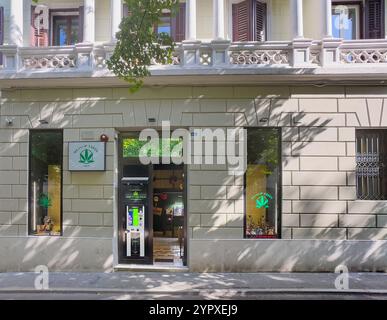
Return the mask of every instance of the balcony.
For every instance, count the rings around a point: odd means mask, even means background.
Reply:
[[[368,25],[361,30],[352,26],[354,40],[337,39],[348,34],[331,22],[334,14],[339,22],[342,14],[336,12],[341,2],[333,0],[304,1],[300,0],[235,0],[185,0],[184,7],[185,24],[181,23],[179,32],[182,36],[174,54],[173,64],[169,65],[154,64],[150,67],[152,76],[146,79],[146,83],[159,85],[202,84],[240,84],[307,82],[313,81],[317,86],[330,82],[345,81],[357,82],[373,80],[379,83],[385,80],[387,72],[387,40],[381,24],[374,30]],[[53,32],[55,25],[53,17],[62,6],[59,1],[45,0],[42,8],[32,9],[30,0],[13,0],[8,3],[7,12],[12,19],[8,19],[8,34],[5,33],[6,44],[0,46],[2,61],[0,69],[0,88],[20,86],[48,86],[126,85],[107,69],[106,62],[114,50],[115,35],[123,14],[122,0],[81,0],[71,10],[74,17],[78,17],[79,35],[75,45],[53,46],[58,44]],[[358,17],[357,21],[384,21],[387,14],[379,11],[376,20],[368,15],[360,16],[363,7],[359,4],[348,9]],[[253,25],[258,11],[262,14],[260,28],[254,28],[255,32],[241,28],[233,17],[234,11],[248,13],[245,18],[240,12],[241,26]],[[32,12],[40,18],[31,20],[31,25],[35,25],[34,34],[25,27],[25,16],[30,17]],[[360,40],[363,36],[383,38],[379,39]],[[246,11],[233,5],[251,8]],[[251,11],[252,2],[259,7]],[[242,39],[255,41],[235,42]]]
[[[345,41],[338,39],[315,41],[301,39],[287,42],[233,42],[221,40],[209,42],[193,41],[185,41],[177,45],[172,65],[155,64],[150,67],[152,76],[147,81],[151,84],[169,84],[196,83],[200,84],[221,83],[234,83],[239,80],[245,83],[297,81],[314,81],[318,83],[326,81],[349,80],[355,81],[366,80],[384,81],[387,70],[387,40],[365,40]],[[3,65],[0,71],[0,87],[17,85],[36,86],[36,80],[45,81],[49,84],[55,85],[55,80],[66,80],[73,85],[78,81],[85,82],[85,78],[89,78],[86,82],[99,81],[103,83],[118,83],[118,79],[107,69],[106,64],[114,49],[114,44],[97,45],[87,44],[79,44],[74,46],[38,48],[32,47],[0,46],[0,51],[3,55]]]

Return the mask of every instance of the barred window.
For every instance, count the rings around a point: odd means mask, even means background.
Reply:
[[[387,130],[383,129],[370,129],[362,130],[356,130],[356,172],[357,194],[357,198],[363,200],[387,200],[387,180],[386,176],[387,158]]]

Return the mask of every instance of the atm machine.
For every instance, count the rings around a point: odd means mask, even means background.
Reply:
[[[126,216],[122,216],[123,227],[122,252],[123,260],[132,261],[142,260],[141,263],[146,263],[152,255],[149,249],[149,221],[147,221],[149,216],[148,212],[149,208],[149,177],[123,177],[121,181],[122,193],[121,210],[123,210]]]

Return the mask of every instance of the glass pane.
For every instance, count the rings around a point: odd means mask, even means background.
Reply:
[[[79,16],[72,16],[71,19],[71,37],[69,45],[71,45],[75,44],[79,42]]]
[[[68,45],[72,45],[79,42],[79,16],[68,15],[70,16],[54,16],[53,21],[53,45],[62,46]]]
[[[171,35],[171,20],[169,16],[165,16],[161,18],[160,19],[157,28],[157,32],[160,33],[166,33],[170,35]]]
[[[279,134],[279,130],[275,129],[259,128],[249,128],[247,136],[247,166],[245,186],[246,216],[246,224],[245,237],[250,238],[274,238],[278,236],[278,209],[279,169],[280,163],[279,145],[280,141]]]
[[[61,223],[62,218],[61,214],[62,202],[62,153],[63,144],[62,131],[30,131],[30,174],[29,184],[30,192],[30,200],[29,212],[30,218],[29,233],[35,235],[60,235],[62,230]]]
[[[334,6],[332,10],[332,26],[333,36],[336,38],[342,38],[346,40],[352,40],[357,39],[358,35],[357,34],[357,28],[358,12],[357,8],[345,6],[341,5],[342,6]]]
[[[67,45],[67,29],[68,29],[67,25],[67,21],[66,17],[62,17],[56,16],[58,17],[54,17],[53,36],[53,45],[58,46],[62,46]]]

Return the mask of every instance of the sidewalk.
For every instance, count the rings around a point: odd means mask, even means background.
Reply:
[[[335,285],[335,280],[339,274],[329,273],[261,273],[257,274],[215,273],[206,273],[202,274],[194,273],[136,273],[119,272],[115,273],[49,273],[49,292],[68,292],[80,293],[87,292],[147,294],[165,293],[182,295],[187,294],[219,291],[233,294],[274,292],[289,293],[295,292],[318,293],[368,293],[387,294],[387,274],[379,273],[349,273],[349,290],[336,290]],[[0,273],[0,293],[25,292],[37,292],[34,285],[37,274],[33,273]]]

